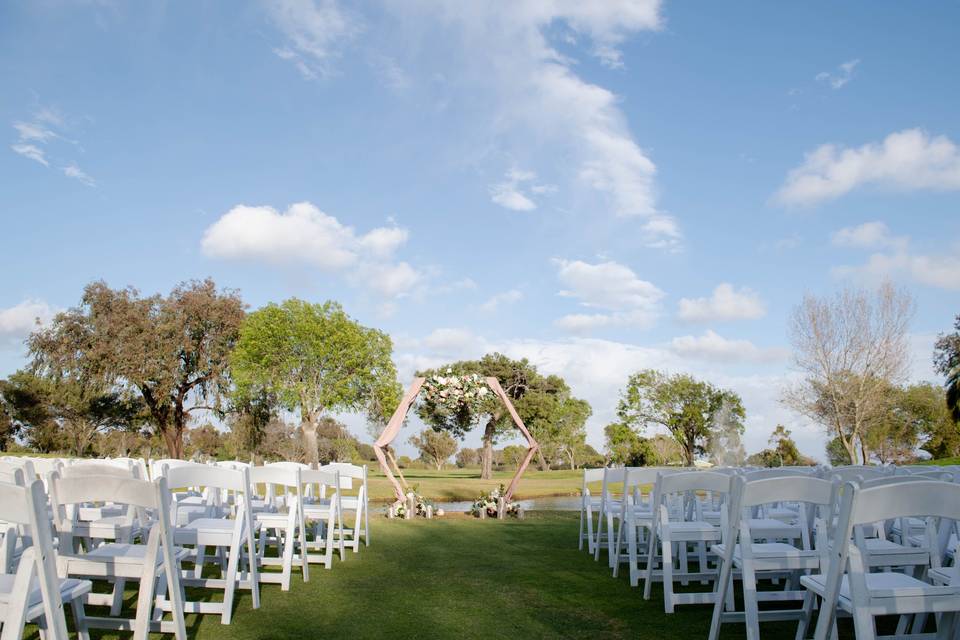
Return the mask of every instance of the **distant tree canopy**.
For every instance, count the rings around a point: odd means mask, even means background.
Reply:
[[[620,424],[641,433],[651,426],[661,426],[670,433],[682,450],[683,461],[686,466],[693,466],[697,455],[705,453],[708,449],[711,439],[718,435],[718,416],[724,415],[725,429],[742,432],[745,413],[740,397],[732,391],[724,390],[685,374],[670,375],[654,370],[645,370],[629,376],[626,388],[622,391],[617,411]]]
[[[317,431],[326,412],[365,410],[380,420],[388,407],[399,402],[400,391],[392,358],[392,342],[385,333],[361,325],[347,315],[337,303],[312,304],[292,298],[281,304],[270,304],[248,315],[243,324],[231,361],[237,396],[243,401],[267,393],[285,409],[299,413],[301,432],[309,462],[319,462]]]
[[[458,446],[456,439],[447,432],[426,429],[418,435],[411,436],[408,442],[418,449],[422,460],[440,471],[444,465],[457,451]]]
[[[955,319],[954,332],[940,335],[935,345],[935,365],[938,371],[946,377],[946,402],[955,422],[960,422],[960,314]]]
[[[791,432],[782,425],[777,425],[768,441],[769,448],[761,451],[749,457],[747,461],[750,465],[769,467],[794,466],[812,466],[816,464],[811,458],[802,455],[791,436]]]
[[[575,452],[585,444],[585,423],[592,412],[587,402],[572,397],[568,385],[559,376],[542,376],[527,359],[513,360],[499,353],[486,354],[481,360],[455,362],[437,368],[418,372],[417,376],[428,377],[449,372],[455,375],[477,374],[498,380],[526,426],[541,446],[539,461],[542,469],[549,466],[547,455],[556,455],[575,460]],[[500,399],[492,395],[481,404],[477,415],[448,416],[434,412],[424,403],[418,404],[417,411],[420,418],[435,429],[460,434],[482,422],[484,426],[481,466],[481,478],[492,478],[493,460],[493,446],[498,437],[514,428],[511,418]]]
[[[32,372],[66,386],[57,391],[62,409],[75,412],[80,404],[108,394],[134,393],[142,401],[158,434],[165,441],[170,457],[183,457],[183,432],[194,412],[220,409],[220,397],[229,389],[228,357],[236,342],[244,315],[244,305],[235,291],[218,291],[212,280],[184,282],[166,296],[142,297],[134,288],[112,289],[103,282],[93,282],[85,288],[80,305],[57,315],[49,327],[37,330],[28,340]]]

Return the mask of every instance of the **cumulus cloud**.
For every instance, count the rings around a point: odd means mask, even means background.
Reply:
[[[312,79],[329,75],[333,72],[333,61],[340,57],[342,45],[356,35],[361,29],[358,19],[343,9],[336,0],[265,0],[264,4],[272,21],[284,36],[285,42],[283,46],[274,48],[275,55],[292,63],[305,78]]]
[[[493,295],[480,305],[480,309],[486,312],[493,312],[499,309],[501,306],[515,303],[523,299],[523,293],[516,288]]]
[[[274,264],[307,264],[328,272],[341,272],[350,267],[367,286],[384,295],[395,297],[407,292],[421,280],[422,274],[406,262],[389,262],[394,253],[409,237],[408,230],[396,227],[379,227],[361,235],[309,202],[292,204],[284,213],[268,206],[236,205],[205,230],[201,243],[202,251],[210,257],[226,259],[259,261]]]
[[[860,63],[860,59],[854,59],[841,64],[833,71],[826,71],[818,73],[815,77],[816,81],[828,84],[832,89],[836,90],[840,89],[850,82],[852,78],[854,70]]]
[[[908,129],[888,135],[881,143],[869,143],[857,148],[847,148],[832,144],[825,144],[807,154],[803,163],[789,173],[786,182],[775,196],[776,201],[785,205],[808,205],[838,198],[860,187],[869,186],[903,191],[920,190],[960,191],[960,148],[945,136],[932,137],[921,129]]]
[[[705,322],[755,319],[763,317],[766,313],[766,308],[758,294],[746,288],[737,289],[730,283],[721,283],[714,290],[710,297],[696,298],[682,298],[679,303],[679,317],[683,320],[693,322]]]
[[[557,268],[557,277],[565,288],[558,293],[562,296],[576,299],[581,306],[604,310],[605,313],[580,313],[567,315],[554,322],[559,328],[574,332],[584,332],[601,328],[630,325],[644,327],[651,326],[659,314],[660,302],[666,294],[653,284],[640,278],[627,266],[611,261],[593,264],[581,261],[557,260],[553,261]]]
[[[525,171],[514,168],[506,173],[505,181],[490,186],[491,200],[502,207],[517,211],[530,211],[537,208],[537,204],[532,198],[532,194],[543,194],[555,191],[555,186],[535,183],[536,173],[529,171]]]
[[[726,362],[737,362],[744,361],[761,362],[783,360],[788,354],[787,350],[776,348],[761,349],[748,340],[724,338],[711,330],[707,330],[702,336],[683,336],[674,338],[670,344],[671,349],[679,355],[708,360],[714,360]]]
[[[58,311],[43,300],[27,299],[12,307],[0,309],[0,343],[15,343],[22,340],[38,327],[49,323]]]

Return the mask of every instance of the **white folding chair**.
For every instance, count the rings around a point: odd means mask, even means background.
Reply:
[[[67,480],[55,472],[50,474],[51,501],[55,513],[70,511],[70,520],[60,519],[58,551],[61,569],[68,575],[98,578],[108,580],[135,580],[139,582],[139,591],[134,620],[114,617],[86,617],[87,624],[92,627],[133,632],[134,640],[145,640],[150,632],[174,633],[178,640],[185,640],[184,612],[178,563],[185,554],[174,547],[168,516],[170,507],[165,481],[161,480],[157,484],[120,475],[73,475]],[[78,550],[73,532],[90,533],[79,522],[79,505],[108,501],[137,509],[149,510],[155,518],[144,543],[124,542],[105,542],[93,548]],[[88,604],[113,604],[114,598],[109,594],[92,594],[88,596]],[[170,600],[171,620],[163,620],[163,612],[157,604],[165,593]]]
[[[253,518],[260,525],[258,551],[259,562],[261,566],[278,565],[282,568],[280,574],[262,571],[258,574],[261,582],[280,583],[282,591],[289,591],[296,547],[299,541],[300,549],[306,549],[306,526],[302,508],[303,502],[301,476],[301,470],[296,467],[291,468],[262,466],[250,468],[251,483],[269,485],[274,494],[279,490],[283,491],[284,496],[276,496],[272,504],[256,513]],[[304,582],[309,581],[309,569],[306,553],[300,553],[299,558],[301,571]],[[277,557],[270,557],[266,555],[267,546],[272,543],[276,545],[278,552]]]
[[[730,524],[724,542],[713,547],[720,561],[718,587],[708,640],[717,640],[723,622],[741,622],[746,624],[746,637],[750,640],[760,640],[759,623],[763,621],[798,619],[802,615],[800,609],[759,610],[758,602],[800,600],[805,596],[799,585],[800,574],[821,568],[827,551],[828,529],[835,484],[818,478],[787,475],[748,482],[743,476],[734,479],[731,495]],[[799,537],[789,530],[785,536],[770,539],[769,530],[755,531],[753,513],[757,507],[785,501],[799,505],[796,526],[803,528]],[[735,569],[741,572],[744,612],[734,611],[733,582]],[[783,590],[758,592],[758,578],[769,577],[778,578],[786,576]]]
[[[661,567],[660,574],[664,589],[664,608],[666,613],[673,613],[676,605],[713,603],[717,595],[715,591],[675,593],[674,580],[697,580],[714,583],[718,573],[708,565],[708,549],[710,545],[722,544],[729,533],[727,511],[733,477],[725,474],[695,471],[686,473],[658,474],[654,492],[650,550],[648,555],[644,585],[644,599],[650,598],[654,572],[659,557]],[[702,503],[697,495],[706,492],[719,501],[719,523],[711,523],[703,517]],[[687,549],[690,544],[696,545],[698,554],[698,572],[689,572],[687,562]],[[673,545],[677,545],[679,565],[675,571]],[[679,508],[671,510],[669,504],[673,500]]]
[[[616,541],[615,519],[619,517],[622,510],[622,495],[618,499],[612,491],[612,486],[616,484],[623,485],[627,472],[626,468],[605,468],[603,474],[600,505],[596,538],[596,542],[594,546],[594,559],[599,562],[601,545],[606,541],[608,554],[608,564],[611,569],[616,566],[619,549],[614,549]],[[602,532],[606,524],[607,533]]]
[[[580,520],[578,542],[578,549],[582,551],[586,540],[588,553],[594,554],[596,542],[594,538],[594,510],[600,508],[600,499],[592,497],[589,485],[596,482],[602,482],[605,469],[601,468],[584,469],[581,493]]]
[[[75,626],[79,637],[84,640],[89,638],[82,598],[92,590],[90,581],[69,578],[60,580],[57,570],[57,558],[53,546],[52,534],[46,506],[47,499],[40,481],[33,478],[27,486],[0,482],[0,519],[30,531],[34,545],[23,550],[15,574],[4,572],[0,577],[0,622],[2,626],[1,640],[19,640],[23,637],[25,622],[36,621],[45,633],[48,640],[67,640],[68,636],[62,604],[69,601],[73,611]],[[16,535],[16,529],[11,528],[10,535]]]
[[[187,613],[220,614],[222,624],[230,624],[236,589],[249,589],[252,594],[252,608],[258,609],[260,605],[259,582],[255,538],[258,526],[254,521],[247,503],[252,492],[248,469],[241,470],[205,465],[191,465],[165,469],[166,485],[172,490],[190,487],[203,487],[209,492],[229,492],[233,494],[234,510],[232,514],[224,513],[224,517],[199,517],[173,529],[173,540],[178,545],[191,545],[194,549],[195,571],[182,577],[184,585],[225,591],[222,602],[204,602],[188,601],[183,604]],[[221,574],[220,578],[204,578],[202,574],[206,559],[206,550],[210,546],[219,552]],[[247,571],[241,570],[245,558]],[[225,550],[226,564],[222,555]]]
[[[340,496],[340,504],[341,512],[354,512],[354,518],[353,527],[341,528],[337,531],[346,536],[344,543],[345,547],[352,549],[355,553],[359,551],[360,538],[363,538],[365,546],[369,546],[368,493],[367,480],[368,469],[366,465],[361,466],[348,463],[330,463],[319,468],[323,470],[339,472],[341,485]],[[348,494],[344,491],[352,491],[354,480],[360,485],[356,490],[356,494]]]
[[[642,571],[640,565],[649,556],[651,540],[650,532],[653,524],[653,488],[660,473],[667,473],[666,470],[650,467],[624,469],[622,498],[618,502],[617,526],[614,546],[616,557],[613,564],[613,576],[618,578],[620,565],[624,559],[628,565],[630,586],[638,586]],[[644,499],[644,487],[647,488],[647,499]],[[626,558],[621,555],[626,546]]]
[[[956,633],[957,613],[960,609],[960,583],[939,584],[922,573],[918,576],[893,571],[871,572],[868,560],[870,552],[854,534],[856,528],[877,522],[911,517],[930,519],[940,529],[953,527],[960,518],[960,485],[932,480],[924,482],[897,483],[862,489],[852,481],[843,487],[838,522],[826,571],[802,577],[801,582],[808,591],[796,638],[806,638],[815,600],[819,598],[821,605],[814,637],[823,640],[835,632],[835,622],[838,609],[852,616],[857,640],[875,640],[877,636],[875,621],[876,616],[905,616],[937,614],[937,638],[952,638]],[[930,634],[908,633],[898,624],[897,634],[886,638],[931,638]]]
[[[341,480],[338,470],[323,470],[301,469],[301,480],[305,488],[317,487],[312,502],[305,499],[303,507],[304,516],[308,527],[313,524],[313,540],[308,540],[306,549],[300,551],[307,555],[308,562],[322,564],[327,569],[332,569],[333,551],[337,549],[341,560],[345,559],[344,536],[337,534],[337,528],[343,524],[340,503],[340,493]],[[327,487],[332,489],[331,497],[325,498]]]

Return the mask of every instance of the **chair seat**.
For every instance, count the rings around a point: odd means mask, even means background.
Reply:
[[[871,598],[898,598],[951,595],[960,596],[960,585],[947,587],[932,585],[902,573],[895,572],[866,573],[866,584]],[[808,589],[821,596],[825,594],[826,589],[825,585],[826,577],[821,573],[801,577],[801,584]],[[850,601],[850,592],[848,575],[844,575],[842,581],[839,595],[842,600]]]
[[[749,523],[751,534],[756,538],[797,538],[801,537],[801,529],[799,525],[791,524],[772,518],[750,518]]]
[[[208,518],[198,518],[185,525],[176,527],[173,532],[174,542],[178,544],[191,544],[229,546],[232,540],[234,527],[236,526],[236,521],[232,519]],[[254,521],[254,529],[259,527],[258,522]]]
[[[960,584],[960,567],[954,566],[949,567],[931,568],[928,573],[931,579],[935,582],[943,584]]]
[[[720,532],[719,528],[707,522],[697,521],[682,521],[676,522],[664,523],[661,528],[661,532],[669,531],[670,538],[675,541],[707,541],[720,539]]]
[[[147,545],[141,544],[109,543],[100,546],[86,553],[79,555],[61,555],[61,557],[76,560],[90,561],[117,564],[133,564],[142,565],[146,557]],[[187,557],[188,553],[185,549],[176,548],[175,556],[180,559]],[[157,564],[162,564],[162,559],[158,557]]]
[[[778,567],[796,569],[814,569],[820,567],[820,556],[817,551],[800,549],[790,544],[776,542],[772,543],[752,543],[753,558],[758,563],[760,571]],[[733,551],[733,563],[738,566],[742,565],[741,545],[737,544]],[[710,547],[714,553],[722,557],[725,553],[726,544],[719,544]]]
[[[59,579],[61,597],[62,601],[68,602],[91,591],[92,585],[91,581],[73,578]],[[16,576],[12,574],[0,574],[0,604],[6,604],[10,601],[15,583]],[[28,606],[32,607],[42,602],[42,595],[38,580],[35,576],[31,581],[28,599]]]
[[[279,524],[286,525],[289,519],[289,513],[277,512],[260,512],[253,515],[256,522],[260,522],[266,524]]]

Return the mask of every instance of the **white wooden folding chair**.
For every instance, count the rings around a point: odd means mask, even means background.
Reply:
[[[303,495],[307,494],[306,488],[317,488],[314,492],[315,497],[311,502],[305,499],[303,507],[304,516],[308,527],[313,524],[313,540],[308,540],[306,549],[300,551],[307,555],[308,562],[321,564],[327,569],[332,569],[333,552],[336,548],[342,561],[345,557],[344,537],[337,534],[337,528],[342,526],[342,516],[340,504],[340,490],[341,482],[339,470],[325,470],[301,469],[301,480],[304,486]],[[324,497],[328,488],[332,490],[329,498]]]
[[[924,482],[897,483],[862,489],[855,483],[849,482],[843,487],[838,522],[826,571],[802,577],[801,582],[808,591],[796,637],[800,639],[806,638],[815,602],[818,598],[821,604],[814,637],[823,640],[835,632],[835,622],[838,609],[852,616],[857,640],[877,640],[876,620],[876,616],[904,616],[937,614],[937,640],[951,638],[957,634],[957,614],[960,610],[960,583],[939,584],[924,574],[918,576],[893,571],[871,572],[868,560],[870,552],[854,534],[856,528],[877,522],[910,517],[930,519],[940,529],[953,526],[960,517],[960,485],[932,480]],[[897,634],[885,638],[932,638],[930,634],[908,633],[898,624]]]
[[[697,580],[714,583],[718,573],[708,565],[708,546],[723,543],[728,533],[727,507],[734,478],[727,474],[696,471],[685,473],[659,474],[654,491],[650,550],[648,556],[644,582],[644,599],[649,599],[658,558],[661,566],[660,575],[664,589],[664,608],[666,613],[673,613],[676,605],[689,604],[707,604],[715,601],[716,591],[675,593],[674,580]],[[702,505],[698,496],[700,492],[710,494],[719,501],[720,514],[718,524],[711,523],[703,517]],[[687,565],[687,547],[691,544],[697,545],[698,572],[690,572]],[[673,544],[677,544],[679,567],[674,569]],[[670,510],[671,499],[678,504],[679,509]]]
[[[2,626],[1,640],[21,640],[26,622],[36,621],[45,633],[48,640],[67,640],[68,636],[62,603],[70,603],[78,636],[84,640],[89,638],[83,602],[83,597],[90,592],[92,585],[88,580],[60,579],[57,570],[57,558],[53,546],[52,533],[46,505],[47,498],[40,480],[32,479],[27,486],[0,482],[0,519],[30,531],[34,544],[22,552],[15,573],[4,572],[0,577],[0,622]],[[10,535],[16,535],[16,529],[11,527]]]
[[[638,586],[642,574],[641,563],[645,564],[650,550],[651,538],[650,533],[653,523],[653,488],[660,473],[669,473],[664,470],[651,467],[639,467],[624,469],[622,497],[619,501],[619,512],[616,517],[617,525],[614,546],[616,556],[613,566],[613,576],[618,577],[621,562],[626,560],[628,567],[630,586]],[[625,546],[626,558],[622,557]]]
[[[340,503],[341,513],[351,511],[354,515],[352,528],[348,526],[337,530],[346,536],[344,542],[346,548],[352,549],[356,554],[359,550],[361,536],[365,546],[369,546],[368,493],[367,479],[368,469],[366,465],[356,465],[349,463],[330,463],[319,468],[323,470],[339,472],[341,485],[340,494]],[[359,484],[356,488],[352,487],[354,483]],[[355,489],[355,493],[346,493]]]
[[[58,550],[61,569],[66,575],[89,577],[113,581],[132,580],[139,582],[135,619],[122,619],[115,617],[87,617],[87,624],[92,627],[133,632],[134,640],[145,640],[150,632],[173,633],[178,640],[186,640],[179,563],[184,554],[174,547],[168,516],[170,507],[165,481],[161,480],[157,484],[120,475],[73,475],[67,480],[55,472],[50,474],[51,501],[55,513],[70,512],[70,520],[60,520]],[[137,509],[149,510],[154,519],[144,542],[105,542],[91,549],[79,550],[74,537],[74,532],[88,533],[78,519],[80,505],[108,501]],[[113,598],[108,594],[89,594],[90,604],[113,604]],[[171,619],[165,621],[158,602],[165,592],[169,598]],[[107,596],[105,602],[93,602],[94,595]]]
[[[259,573],[260,583],[280,583],[282,591],[289,591],[296,549],[299,541],[300,548],[305,549],[307,544],[302,492],[301,469],[296,467],[259,466],[250,468],[251,484],[268,484],[275,499],[272,504],[254,514],[254,521],[260,524],[258,552],[260,566],[281,566],[281,574],[262,571]],[[309,581],[309,567],[305,552],[298,555],[301,572],[304,582]],[[274,544],[279,552],[276,557],[267,556],[266,551],[269,544]],[[283,491],[282,500],[277,491]]]
[[[592,496],[589,485],[596,482],[602,482],[605,469],[600,468],[584,469],[583,474],[581,493],[580,518],[578,542],[578,549],[582,551],[586,540],[588,553],[594,554],[596,542],[594,535],[594,514],[600,507],[600,499]]]
[[[616,565],[620,550],[615,548],[616,540],[615,520],[619,518],[622,508],[622,495],[618,499],[611,489],[617,484],[623,485],[626,478],[627,468],[605,468],[603,474],[600,505],[596,538],[596,543],[594,547],[594,560],[599,561],[601,549],[605,541],[608,553],[608,564],[611,569]],[[606,534],[604,534],[604,525],[606,525]]]
[[[821,568],[827,551],[828,527],[835,484],[818,478],[787,475],[748,482],[743,476],[735,478],[731,493],[730,526],[724,542],[712,547],[720,562],[718,586],[709,636],[709,640],[717,640],[722,622],[745,623],[747,640],[760,640],[759,622],[764,621],[798,619],[802,614],[800,609],[759,610],[758,602],[802,600],[805,593],[798,588],[801,574]],[[798,504],[798,526],[802,527],[801,535],[795,537],[792,531],[779,539],[768,539],[769,531],[753,531],[753,512],[757,507],[785,501]],[[758,577],[786,577],[783,590],[758,591]],[[733,582],[735,569],[741,573],[744,611],[734,611]]]
[[[232,469],[207,465],[190,465],[164,469],[166,485],[172,490],[203,486],[209,493],[226,491],[233,494],[233,514],[224,512],[224,517],[201,517],[192,519],[186,524],[174,527],[173,538],[177,545],[191,545],[194,550],[195,571],[183,575],[182,582],[186,585],[224,591],[223,602],[204,602],[188,601],[183,604],[187,613],[220,614],[222,624],[230,624],[236,589],[249,589],[252,595],[252,608],[258,609],[260,605],[259,583],[255,537],[259,525],[255,523],[247,503],[252,492],[248,469]],[[221,575],[217,578],[206,578],[202,576],[208,547],[216,549],[219,553]],[[170,605],[165,601],[164,608]]]

